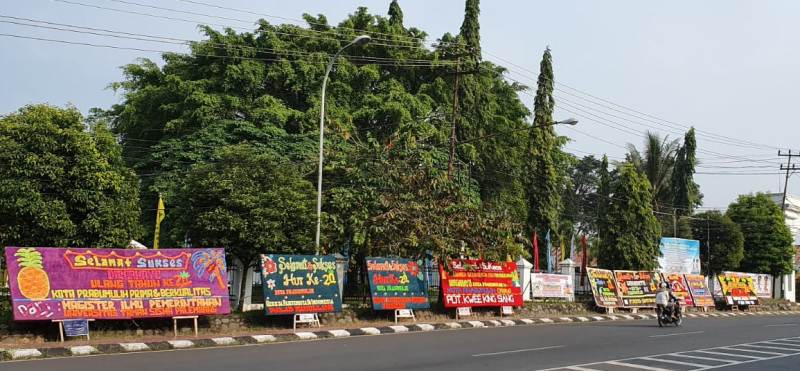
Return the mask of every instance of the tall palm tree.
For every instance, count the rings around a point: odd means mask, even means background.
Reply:
[[[670,140],[668,136],[661,137],[658,133],[654,133],[648,131],[645,138],[643,152],[638,150],[634,144],[627,144],[628,152],[626,156],[626,160],[634,165],[637,170],[646,175],[650,183],[654,202],[654,206],[655,210],[659,210],[659,204],[664,205],[668,205],[672,203],[673,197],[670,186],[673,169],[675,165],[677,152],[680,147],[680,138]]]

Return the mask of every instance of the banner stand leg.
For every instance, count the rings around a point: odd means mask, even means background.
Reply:
[[[59,333],[60,342],[63,343],[64,343],[64,335],[63,322],[61,321],[55,321],[58,323]]]

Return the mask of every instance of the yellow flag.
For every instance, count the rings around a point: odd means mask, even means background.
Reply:
[[[159,198],[157,208],[155,228],[154,236],[153,249],[159,249],[160,224],[163,220],[165,216],[165,208],[163,200],[159,193]]]

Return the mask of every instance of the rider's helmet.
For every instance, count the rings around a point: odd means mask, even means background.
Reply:
[[[665,282],[661,282],[659,286],[661,287],[659,288],[665,289],[667,288],[667,284]]]

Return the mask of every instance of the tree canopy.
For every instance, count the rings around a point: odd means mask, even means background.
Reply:
[[[0,118],[0,220],[0,246],[69,246],[114,247],[126,246],[132,240],[140,236],[137,176],[124,165],[121,149],[103,122],[95,122],[88,129],[81,114],[74,108],[59,108],[46,105],[31,105]]]
[[[651,189],[647,178],[638,172],[632,164],[624,163],[620,165],[618,178],[611,184],[608,201],[605,207],[605,227],[601,229],[598,262],[600,266],[607,269],[652,270],[656,268],[656,259],[659,254],[658,249],[658,240],[661,235],[660,226],[653,213]]]
[[[793,271],[794,255],[793,239],[789,227],[785,224],[783,214],[780,208],[768,195],[761,193],[753,195],[742,195],[733,203],[729,205],[726,215],[741,228],[744,239],[744,257],[740,264],[740,270],[757,273],[784,274]]]

